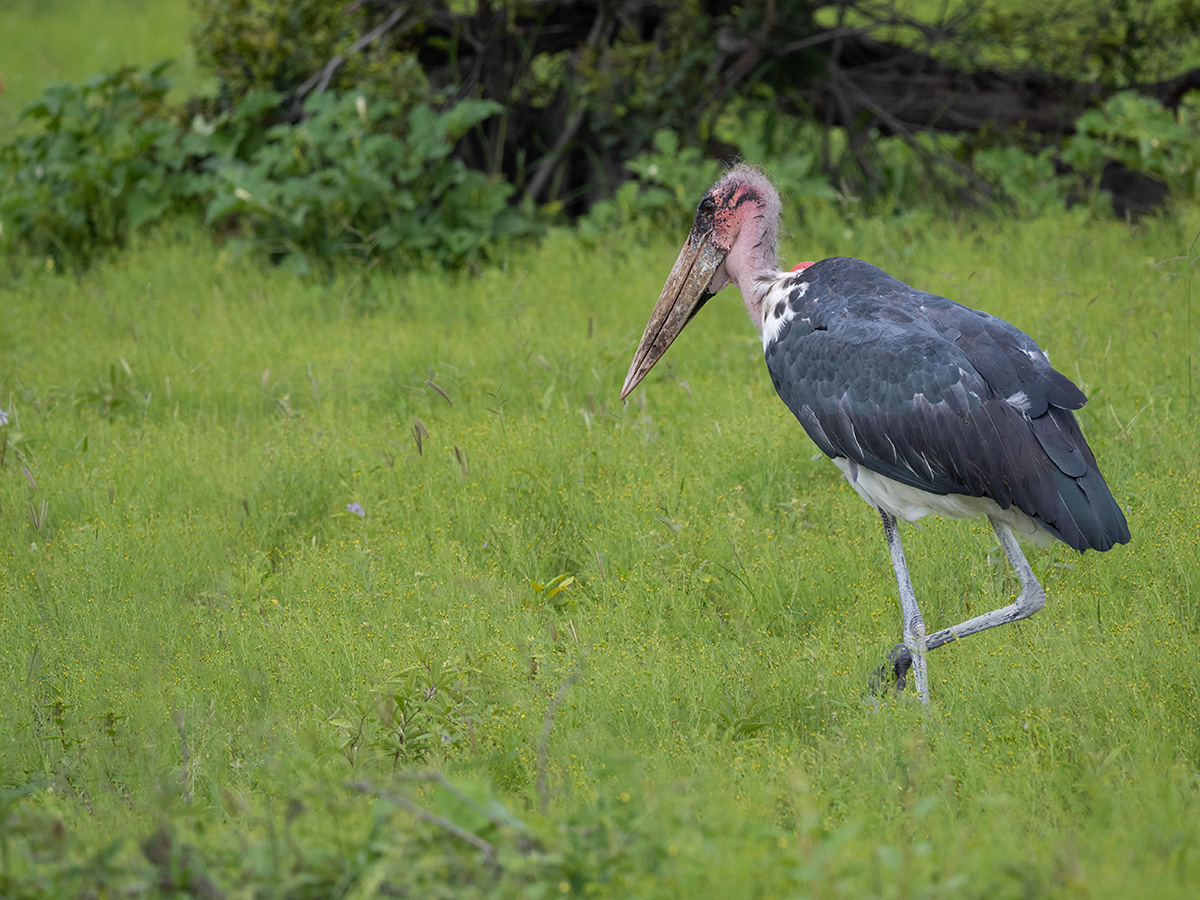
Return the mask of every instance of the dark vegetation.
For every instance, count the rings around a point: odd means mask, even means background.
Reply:
[[[301,268],[338,259],[455,266],[487,259],[504,242],[566,215],[593,233],[633,214],[681,214],[720,163],[739,157],[767,164],[792,201],[866,202],[884,211],[913,203],[995,204],[1027,214],[1067,202],[1110,200],[1117,215],[1137,217],[1198,188],[1200,4],[1195,0],[1017,3],[903,3],[880,0],[778,0],[768,3],[516,0],[477,3],[309,0],[281,4],[236,0],[194,0],[200,14],[194,50],[217,79],[213,95],[168,102],[168,67],[110,73],[80,85],[58,85],[26,111],[27,132],[0,149],[0,245],[8,253],[74,267],[125,241],[132,230],[173,214],[201,216],[219,238]]]

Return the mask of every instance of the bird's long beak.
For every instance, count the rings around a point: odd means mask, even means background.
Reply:
[[[713,233],[710,229],[701,233],[692,231],[680,253],[653,310],[632,362],[621,392],[621,398],[625,399],[652,368],[682,331],[686,324],[712,295],[707,290],[717,269],[721,264],[728,251],[717,246],[713,239]]]

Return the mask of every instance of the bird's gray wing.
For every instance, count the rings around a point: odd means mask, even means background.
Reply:
[[[1082,405],[1084,395],[1059,373],[1068,390],[1039,371],[1043,366],[1022,347],[1005,347],[1004,328],[996,340],[998,319],[976,328],[971,319],[956,322],[949,312],[938,322],[857,317],[844,308],[824,317],[792,319],[767,348],[767,363],[775,389],[819,448],[830,457],[844,457],[869,470],[931,493],[991,497],[1001,508],[1017,507],[1076,549],[1110,544],[1129,533],[1066,404]]]
[[[956,346],[926,329],[919,333],[887,323],[832,316],[828,322],[811,327],[793,320],[768,350],[767,363],[775,389],[820,449],[830,457],[843,457],[895,480],[936,494],[957,493],[982,497],[1001,471],[1029,467],[1003,461],[1008,444],[1018,453],[1025,441],[999,441],[1001,434],[1013,430],[1008,414],[997,406],[983,378]]]

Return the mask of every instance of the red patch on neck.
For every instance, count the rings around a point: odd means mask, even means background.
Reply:
[[[804,270],[814,264],[811,260],[797,264],[788,271],[795,272],[799,272]]]

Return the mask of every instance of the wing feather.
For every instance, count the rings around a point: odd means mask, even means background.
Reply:
[[[929,493],[989,497],[1003,508],[1015,506],[1076,549],[1101,548],[1129,539],[1127,526],[1070,411],[1087,402],[1080,389],[1053,368],[1034,340],[1003,320],[912,288],[857,260],[830,259],[806,269],[807,287],[788,298],[795,314],[766,348],[767,365],[777,392],[822,451]]]

